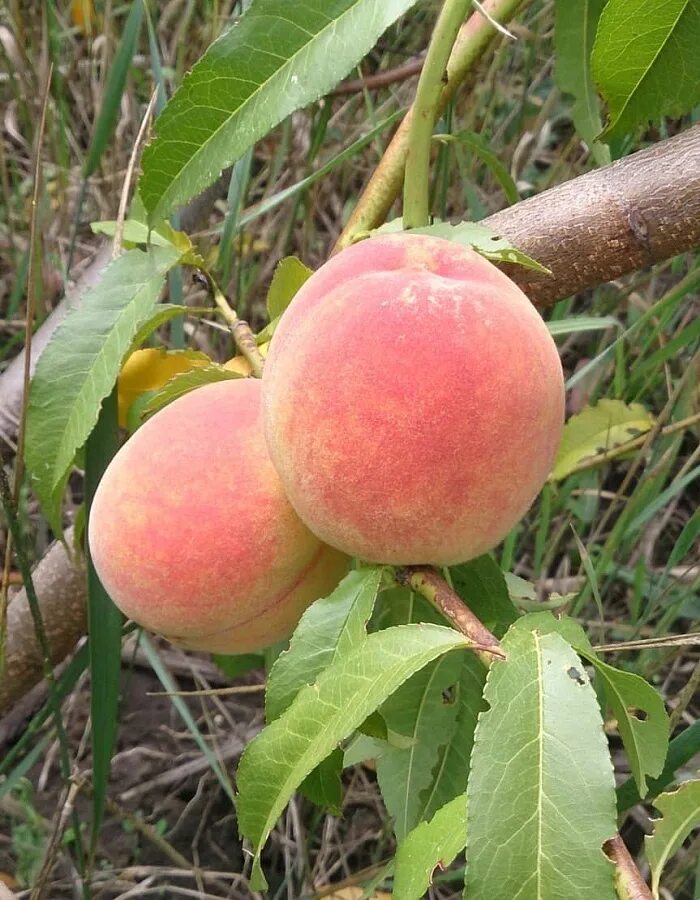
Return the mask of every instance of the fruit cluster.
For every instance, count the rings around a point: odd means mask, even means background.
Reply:
[[[556,347],[538,313],[508,276],[473,251],[437,237],[398,234],[378,237],[348,248],[317,271],[299,291],[279,322],[261,381],[244,378],[210,384],[179,398],[144,424],[113,459],[96,493],[90,517],[89,542],[94,565],[116,605],[139,623],[188,648],[230,653],[253,651],[289,636],[305,607],[337,586],[353,558],[379,563],[448,565],[474,558],[497,545],[530,506],[551,469],[563,423],[564,384]]]

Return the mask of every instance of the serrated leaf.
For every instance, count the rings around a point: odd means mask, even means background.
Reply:
[[[440,808],[429,822],[422,822],[410,833],[399,847],[396,853],[393,889],[395,897],[405,900],[421,900],[431,886],[433,873],[438,866],[445,868],[451,864],[459,852],[465,847],[467,823],[467,801],[466,794],[461,794]]]
[[[508,659],[493,661],[484,692],[490,708],[481,715],[477,726],[468,786],[466,895],[472,900],[491,900],[495,897],[560,900],[613,900],[613,868],[602,852],[602,844],[616,833],[614,777],[597,701],[577,654],[558,633],[540,634],[526,615],[513,625],[501,642]]]
[[[677,790],[662,794],[654,800],[654,805],[662,815],[662,818],[654,820],[654,834],[645,836],[645,853],[651,869],[652,879],[652,889],[655,900],[659,899],[660,878],[665,864],[675,853],[694,828],[700,827],[700,779],[682,783]]]
[[[513,263],[544,274],[551,274],[550,270],[541,264],[513,246],[508,239],[495,233],[485,226],[474,222],[463,222],[456,225],[452,225],[448,223],[440,223],[422,228],[408,229],[406,233],[417,234],[424,234],[443,238],[471,248],[491,261]]]
[[[135,219],[126,219],[123,224],[122,237],[123,241],[139,245],[174,246],[183,253],[192,250],[192,244],[185,232],[177,232],[167,223],[162,223],[156,228],[151,229],[146,223]],[[102,220],[90,223],[93,233],[113,238],[117,235],[117,220]]]
[[[159,390],[150,397],[140,412],[142,419],[148,418],[167,405],[185,394],[207,384],[244,377],[211,361],[209,364],[187,370],[173,377]]]
[[[564,426],[561,442],[550,478],[554,480],[562,480],[586,460],[620,445],[650,430],[654,424],[654,419],[640,403],[625,404],[622,400],[602,399],[595,405],[586,407],[579,413],[571,417]]]
[[[376,760],[380,758],[389,746],[387,741],[363,734],[358,732],[348,743],[343,756],[343,765],[345,768],[370,760]]]
[[[700,40],[700,4],[693,0],[608,0],[600,18],[591,58],[593,77],[608,107],[608,123],[602,135],[607,139],[632,133],[638,126],[665,116],[682,116],[700,102],[700,55],[697,51]]]
[[[153,332],[163,325],[177,318],[191,314],[192,310],[184,305],[163,303],[159,305],[155,312],[145,321],[136,334],[132,343],[132,350],[136,350]]]
[[[609,148],[596,139],[602,127],[599,103],[590,71],[590,58],[599,18],[607,0],[578,0],[572,3],[568,0],[555,0],[555,79],[561,91],[573,96],[572,118],[577,131],[589,148],[597,164],[601,166],[609,164],[611,159]]]
[[[290,256],[282,259],[276,267],[269,289],[266,300],[268,316],[271,322],[282,315],[299,289],[312,274],[313,270],[308,267],[297,258]]]
[[[96,422],[102,401],[109,395],[116,380],[122,360],[140,326],[150,315],[159,298],[167,272],[178,260],[179,254],[174,248],[154,247],[147,252],[132,250],[110,263],[104,271],[97,285],[85,293],[79,306],[68,313],[39,359],[30,390],[27,421],[26,462],[32,477],[33,487],[52,526],[60,529],[60,497],[75,453],[82,446]]]
[[[127,359],[118,375],[118,417],[120,427],[126,427],[129,409],[136,399],[144,393],[159,390],[178,374],[197,368],[208,367],[213,361],[204,353],[188,350],[169,351],[163,348],[147,348],[134,351]],[[153,317],[149,317],[149,323],[153,321]],[[182,310],[183,306],[174,308]]]
[[[403,683],[413,674],[431,661],[452,650],[467,646],[465,638],[449,628],[427,624],[392,627],[371,635],[353,652],[345,655],[322,671],[315,683],[302,688],[289,708],[251,742],[242,756],[237,778],[239,790],[238,814],[241,833],[250,840],[255,850],[253,889],[262,889],[264,881],[259,865],[260,852],[274,824],[296,789],[313,768],[347,737]]]
[[[389,730],[408,739],[408,745],[403,749],[388,747],[377,762],[377,776],[384,803],[393,821],[396,838],[400,843],[419,821],[423,806],[421,795],[431,784],[433,770],[438,760],[441,747],[454,730],[457,710],[452,697],[460,674],[462,654],[457,653],[444,656],[419,671],[401,686],[382,707],[381,712]],[[442,696],[447,690],[451,696]]]
[[[615,715],[633,775],[641,797],[646,796],[647,790],[646,776],[657,777],[663,769],[668,750],[669,736],[669,724],[663,700],[650,684],[634,673],[622,671],[602,662],[592,653],[579,649],[579,653],[594,666],[602,680],[607,699]]]
[[[214,42],[187,76],[156,122],[157,139],[144,150],[140,191],[151,218],[163,217],[213,182],[221,170],[238,160],[244,152],[289,114],[324,95],[365,56],[382,33],[416,1],[410,0],[307,0],[301,5],[286,0],[257,0],[231,29]]]
[[[278,718],[289,706],[301,688],[314,682],[318,675],[336,659],[360,646],[366,638],[366,626],[373,609],[382,579],[383,567],[370,567],[350,572],[328,598],[319,599],[305,611],[291,639],[289,649],[279,655],[269,675],[266,693],[266,713],[268,722]]]
[[[504,575],[496,561],[488,553],[467,563],[461,564],[450,568],[450,575],[454,589],[465,602],[472,612],[498,637],[502,636],[510,625],[518,618],[518,611],[511,601]]]
[[[483,697],[486,669],[475,654],[462,654],[462,665],[460,675],[452,698],[456,712],[454,728],[440,749],[437,763],[432,774],[432,784],[421,796],[422,808],[421,819],[429,818],[446,803],[466,791],[471,753],[473,745],[475,728],[479,715],[485,707]]]

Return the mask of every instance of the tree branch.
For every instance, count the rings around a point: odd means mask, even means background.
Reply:
[[[679,135],[564,183],[484,219],[482,224],[509,238],[514,245],[552,270],[550,277],[513,265],[502,266],[537,306],[546,306],[566,297],[700,246],[700,125],[695,125]]]

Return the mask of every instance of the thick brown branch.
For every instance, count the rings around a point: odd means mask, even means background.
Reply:
[[[494,214],[483,221],[484,225],[509,238],[514,245],[552,270],[552,276],[542,275],[518,266],[507,266],[507,271],[537,306],[545,306],[583,290],[700,246],[700,124],[681,134],[624,158],[602,169],[593,171]]]
[[[72,651],[76,643],[86,632],[86,582],[84,568],[69,557],[63,544],[55,542],[33,571],[33,579],[48,643],[51,662],[56,664]],[[36,635],[25,590],[21,591],[10,600],[8,608],[5,668],[0,683],[0,714],[7,710],[43,677],[43,657]],[[65,535],[67,545],[72,546],[73,530],[69,529]]]

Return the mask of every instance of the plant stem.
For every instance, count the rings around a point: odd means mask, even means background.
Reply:
[[[352,214],[336,243],[333,252],[337,252],[353,243],[357,236],[382,224],[401,190],[408,149],[410,124],[412,117],[413,106],[402,121],[358,201]],[[447,81],[441,95],[437,112],[441,112],[487,50],[498,33],[486,16],[477,11],[470,16],[460,30],[447,66]],[[485,12],[495,21],[506,23],[531,0],[487,0],[482,5]]]
[[[636,864],[619,834],[611,839],[605,842],[603,850],[616,866],[615,883],[616,891],[620,900],[652,900],[652,893],[637,868]]]
[[[236,346],[240,352],[250,364],[253,375],[259,379],[262,375],[264,361],[256,342],[255,337],[247,322],[239,318],[228,302],[219,287],[207,276],[212,290],[215,302],[229,326]]]
[[[422,596],[447,618],[456,629],[469,638],[483,663],[489,667],[494,656],[505,659],[505,655],[498,640],[467,607],[459,596],[436,570],[428,566],[407,566],[395,569],[395,578],[398,583],[409,588]]]
[[[435,26],[417,88],[409,131],[405,170],[403,219],[405,228],[423,227],[430,223],[429,199],[429,171],[432,133],[440,103],[440,99],[447,81],[447,64],[460,28],[466,16],[471,0],[445,0]]]

